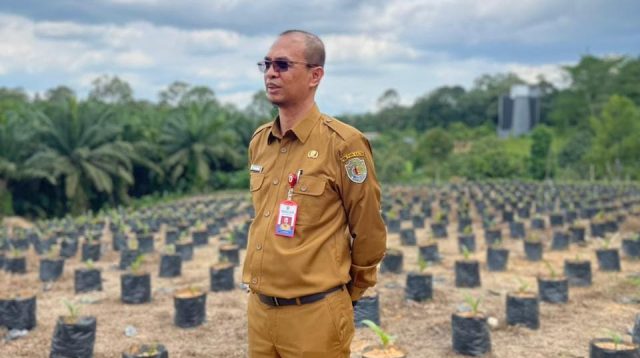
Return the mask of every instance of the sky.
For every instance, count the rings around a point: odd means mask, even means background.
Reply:
[[[263,88],[262,74],[257,70],[256,62],[263,58],[278,34],[286,29],[303,29],[317,34],[324,40],[327,54],[325,73],[316,98],[322,111],[331,115],[376,111],[376,101],[385,90],[392,88],[398,92],[403,104],[408,105],[441,85],[461,85],[468,89],[479,75],[513,72],[530,82],[540,74],[559,86],[568,84],[560,66],[575,64],[584,53],[600,56],[628,55],[637,57],[640,52],[640,1],[634,0],[355,0],[260,1],[236,0],[0,0],[0,87],[21,88],[32,95],[60,85],[71,87],[81,98],[86,97],[93,80],[102,75],[116,75],[130,84],[136,98],[157,101],[158,93],[175,81],[211,87],[220,100],[244,108],[255,92]]]

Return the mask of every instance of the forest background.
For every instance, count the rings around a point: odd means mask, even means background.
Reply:
[[[212,89],[176,81],[159,93],[156,102],[134,99],[133,87],[118,77],[104,76],[95,80],[87,98],[79,99],[71,88],[59,86],[32,97],[19,88],[0,88],[0,216],[17,215],[38,218],[74,215],[125,205],[143,205],[173,198],[219,190],[248,188],[247,147],[254,129],[273,118],[275,112],[262,90],[254,94],[252,102],[244,109],[220,103]],[[559,89],[542,77],[535,83],[542,91],[540,123],[529,135],[502,139],[496,135],[499,96],[507,93],[512,85],[526,83],[512,73],[486,74],[476,79],[470,88],[454,85],[440,87],[420,97],[411,105],[403,106],[396,90],[388,89],[379,97],[376,112],[335,116],[366,133],[372,143],[377,174],[384,183],[429,183],[453,180],[477,180],[498,179],[574,181],[638,181],[640,176],[640,57],[625,56],[603,57],[584,55],[577,64],[563,67],[568,86]]]

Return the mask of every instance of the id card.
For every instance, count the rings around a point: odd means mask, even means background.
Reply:
[[[295,227],[297,215],[297,211],[298,205],[293,201],[289,200],[285,200],[280,203],[278,212],[278,216],[275,229],[275,234],[279,236],[290,237],[294,236]]]

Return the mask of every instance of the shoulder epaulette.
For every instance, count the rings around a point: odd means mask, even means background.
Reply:
[[[273,121],[271,121],[269,122],[264,124],[258,127],[254,132],[252,136],[252,139],[259,133],[268,128],[271,128],[273,124]]]
[[[346,141],[350,138],[354,136],[359,134],[359,131],[355,128],[341,121],[331,117],[323,115],[323,123],[337,134],[341,138]]]

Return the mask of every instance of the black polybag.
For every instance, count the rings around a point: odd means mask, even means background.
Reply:
[[[607,343],[610,345],[615,342],[610,338],[598,338],[590,341],[590,350],[589,357],[592,358],[640,358],[640,352],[637,347],[633,348],[620,349],[616,350],[604,348],[597,346],[596,343],[600,342]]]
[[[636,314],[634,326],[632,330],[632,339],[633,343],[638,344],[640,344],[640,314]]]
[[[137,250],[124,249],[120,251],[120,256],[119,269],[122,270],[126,270],[136,259],[141,253]]]
[[[36,326],[36,296],[26,298],[20,298],[4,300],[5,299],[0,299],[0,325],[9,328],[7,329],[30,330]]]
[[[380,268],[380,273],[395,273],[397,274],[402,273],[403,267],[403,255],[402,251],[396,251],[388,250],[382,261]]]
[[[354,321],[356,327],[364,327],[363,320],[370,320],[380,326],[379,298],[377,294],[373,296],[363,296],[358,300],[358,304],[354,308]]]
[[[4,265],[5,271],[16,274],[22,274],[26,273],[27,269],[27,263],[25,257],[6,257]]]
[[[434,262],[438,262],[442,259],[440,257],[437,243],[436,243],[428,245],[420,246],[419,247],[419,253],[423,260],[434,263]]]
[[[74,275],[74,287],[75,293],[80,293],[92,291],[101,291],[102,289],[101,271],[97,269],[76,269]]]
[[[231,263],[223,267],[210,267],[210,289],[212,292],[227,291],[234,289],[234,267]]]
[[[455,283],[456,287],[464,287],[469,288],[478,287],[481,285],[479,269],[479,262],[475,261],[455,261]]]
[[[169,357],[168,352],[165,346],[164,345],[158,344],[159,345],[155,345],[155,348],[158,353],[157,354],[152,356],[146,355],[143,356],[139,354],[134,354],[126,352],[122,353],[122,358],[138,358],[142,357],[147,358],[167,358]],[[148,345],[141,345],[139,350],[143,352],[147,349],[151,347]]]
[[[558,230],[553,232],[552,242],[551,249],[554,250],[567,250],[569,246],[570,240],[569,234],[567,232]]]
[[[564,273],[568,280],[570,286],[576,286],[581,287],[590,286],[592,282],[591,264],[590,261],[565,261],[564,268]]]
[[[509,254],[509,250],[504,248],[495,248],[489,247],[487,250],[487,266],[489,271],[505,271],[508,262]]]
[[[99,244],[90,244],[86,243],[82,245],[81,256],[81,260],[84,262],[91,260],[94,262],[96,262],[100,260],[100,253],[101,245]]]
[[[540,299],[545,302],[552,303],[566,303],[568,300],[568,279],[553,280],[549,279],[538,278],[538,288]]]
[[[149,274],[136,275],[132,274],[123,274],[121,277],[121,298],[122,302],[130,304],[137,304],[149,302],[151,301],[151,279]]]
[[[596,250],[596,254],[600,271],[620,271],[621,269],[619,252],[618,249],[611,248],[609,249],[602,249]]]
[[[56,281],[62,275],[64,267],[64,259],[40,259],[39,275],[39,279],[44,282]]]
[[[54,331],[51,348],[50,358],[89,358],[93,357],[93,352],[96,334],[97,321],[95,317],[79,317],[76,323],[70,324],[65,323],[62,318],[58,319]]]
[[[506,312],[507,324],[512,325],[521,324],[531,329],[539,329],[539,302],[537,297],[523,297],[507,295],[506,308]]]
[[[159,277],[175,277],[180,276],[181,272],[182,263],[182,259],[180,255],[175,254],[173,255],[162,255],[161,258],[159,270]]]
[[[198,296],[190,298],[182,298],[174,297],[174,304],[175,312],[174,321],[175,325],[181,328],[190,328],[198,326],[204,322],[206,315],[206,292]]]
[[[405,297],[406,299],[421,302],[432,298],[433,294],[433,278],[431,274],[423,273],[409,272],[406,278]]]
[[[453,313],[452,318],[452,342],[454,351],[463,354],[475,356],[483,355],[491,350],[491,341],[489,328],[485,317],[462,317]]]

